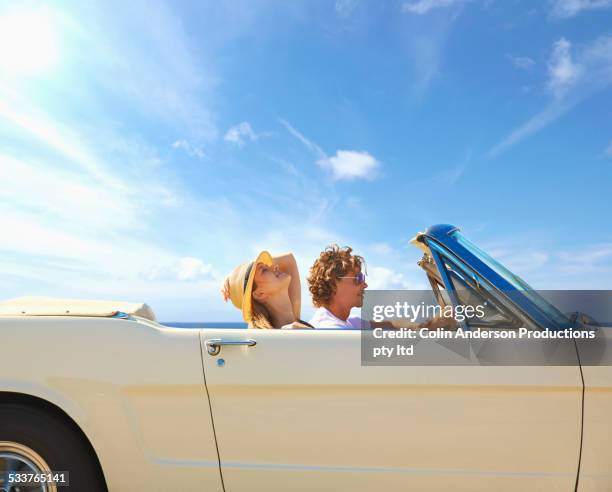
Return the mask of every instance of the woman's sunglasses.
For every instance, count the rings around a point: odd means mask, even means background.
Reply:
[[[344,278],[351,278],[355,279],[355,283],[358,285],[364,284],[366,280],[366,276],[363,272],[359,272],[357,275],[353,276],[345,276],[337,277],[341,279]]]

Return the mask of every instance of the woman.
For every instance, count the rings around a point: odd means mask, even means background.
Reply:
[[[299,319],[301,303],[301,290],[297,265],[294,257],[291,253],[273,258],[267,251],[262,251],[253,262],[242,264],[235,268],[225,280],[221,292],[225,301],[230,299],[236,308],[240,309],[244,320],[248,323],[250,328],[270,329],[275,328],[312,328],[311,325]]]

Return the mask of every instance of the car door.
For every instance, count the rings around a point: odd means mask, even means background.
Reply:
[[[582,383],[578,366],[507,367],[449,366],[410,366],[362,367],[360,331],[336,330],[257,330],[202,329],[201,336],[206,383],[212,411],[225,490],[231,492],[261,490],[334,491],[409,490],[573,490],[579,462]],[[206,350],[210,339],[256,345],[225,345],[213,356]]]
[[[612,412],[612,326],[599,327],[599,338],[597,342],[598,348],[602,351],[593,357],[594,346],[588,341],[583,341],[578,343],[581,360],[585,362],[582,367],[585,385],[583,449],[581,459],[580,476],[577,490],[584,492],[589,491],[612,490],[612,441],[610,437],[612,433],[612,425],[610,421],[610,416]]]

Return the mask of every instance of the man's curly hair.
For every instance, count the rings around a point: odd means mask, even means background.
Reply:
[[[336,244],[332,244],[323,251],[310,269],[308,279],[309,289],[311,293],[314,306],[319,307],[328,305],[336,291],[336,282],[339,277],[351,275],[355,269],[361,268],[365,263],[364,259],[361,256],[352,254],[352,248],[348,247],[341,248]]]

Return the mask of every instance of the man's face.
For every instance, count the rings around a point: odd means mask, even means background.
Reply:
[[[336,291],[333,300],[348,308],[357,307],[362,307],[364,291],[367,287],[367,283],[365,281],[362,283],[358,283],[358,279],[354,278],[339,278],[336,282]],[[360,267],[350,272],[346,273],[345,277],[356,277],[361,271]]]

